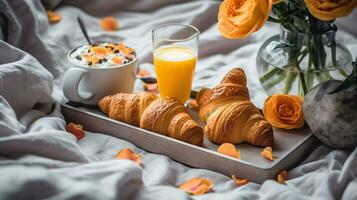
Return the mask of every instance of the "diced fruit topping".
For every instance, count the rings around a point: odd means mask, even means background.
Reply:
[[[135,59],[135,53],[133,49],[127,47],[121,42],[120,44],[110,43],[94,43],[90,45],[86,45],[78,48],[73,52],[73,56],[70,56],[77,62],[81,64],[85,64],[91,66],[91,67],[102,66],[102,67],[111,66],[111,64],[118,65],[125,64],[129,63]]]
[[[98,63],[99,59],[96,55],[90,54],[83,54],[82,56],[85,61],[86,61],[88,65],[92,65]]]
[[[122,64],[122,63],[124,59],[123,57],[116,56],[111,59],[112,63],[117,64]]]
[[[104,56],[105,55],[109,53],[107,52],[109,52],[107,48],[99,46],[94,46],[96,47],[92,47],[91,50],[92,52],[100,56]]]
[[[135,52],[134,51],[132,48],[126,47],[124,43],[122,42],[121,41],[118,45],[118,47],[121,53],[127,56],[131,56],[131,53]]]

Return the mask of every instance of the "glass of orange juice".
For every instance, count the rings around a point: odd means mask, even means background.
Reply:
[[[152,32],[153,44],[153,59],[158,82],[159,92],[161,97],[174,97],[183,102],[184,103],[189,99],[194,75],[195,67],[197,61],[199,32],[197,28],[189,25],[177,24],[166,24],[154,28]]]

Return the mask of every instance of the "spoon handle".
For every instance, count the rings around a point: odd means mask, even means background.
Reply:
[[[80,28],[88,43],[90,45],[92,44],[89,37],[85,26],[82,20],[79,16],[77,16],[77,20],[79,24]]]

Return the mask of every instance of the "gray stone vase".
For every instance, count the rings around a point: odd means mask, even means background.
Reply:
[[[357,146],[357,90],[347,91],[343,91],[333,94],[328,94],[336,88],[337,88],[341,81],[330,80],[322,83],[313,88],[305,97],[303,106],[303,110],[306,123],[307,123],[316,137],[321,141],[327,145],[336,148],[353,148]]]

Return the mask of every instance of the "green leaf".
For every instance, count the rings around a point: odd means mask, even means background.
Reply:
[[[276,23],[280,23],[280,20],[275,18],[271,16],[269,16],[268,19],[268,21]]]
[[[333,94],[346,90],[352,90],[357,89],[357,83],[354,82],[346,79],[346,80],[333,91],[328,94]]]
[[[357,56],[355,62],[352,63],[353,67],[352,73],[346,78],[344,82],[343,82],[333,91],[328,94],[333,94],[346,90],[350,91],[353,90],[357,89]]]

